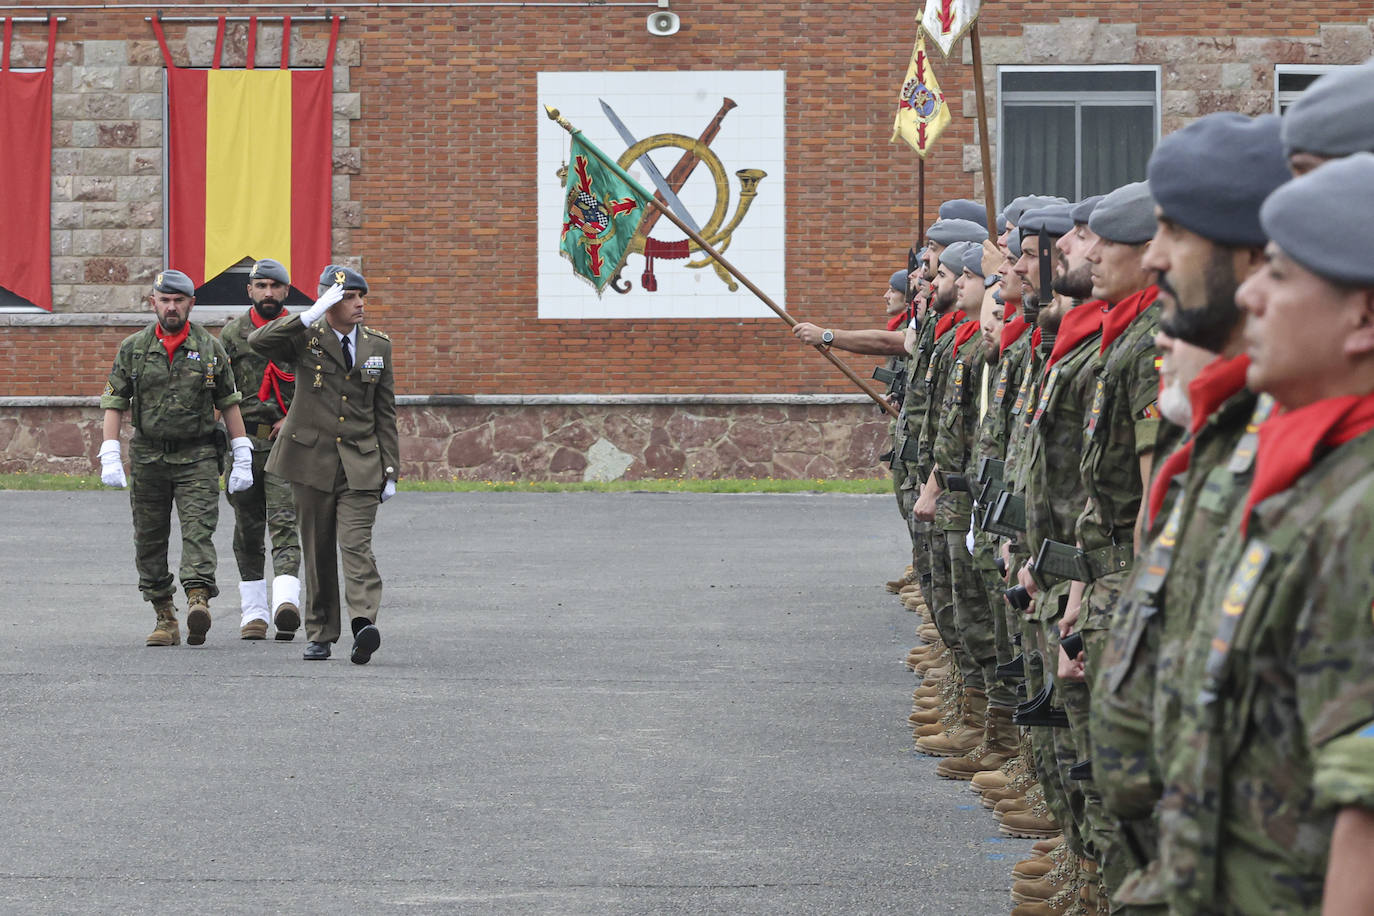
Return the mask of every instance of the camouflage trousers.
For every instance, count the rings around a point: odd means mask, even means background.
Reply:
[[[213,536],[218,520],[220,490],[218,460],[212,456],[185,464],[172,464],[160,459],[131,462],[130,497],[134,533],[135,563],[143,599],[152,602],[175,594],[175,581],[169,569],[168,555],[172,508],[175,504],[181,532],[182,544],[179,576],[183,589],[205,588],[212,597],[219,593],[215,583],[216,557]]]
[[[942,641],[951,649],[962,676],[969,672],[960,641],[955,617],[950,556],[944,531],[933,524],[928,525],[925,555],[930,573],[930,584],[927,603]],[[965,685],[982,688],[979,683]]]
[[[273,575],[298,576],[301,558],[295,504],[290,483],[264,470],[269,451],[253,451],[253,487],[227,496],[235,515],[233,546],[240,579],[246,583],[265,579],[265,538],[270,532]]]
[[[993,616],[984,582],[966,545],[966,531],[944,531],[950,561],[954,616],[963,658],[961,666],[966,685],[983,691],[989,695],[989,705],[1010,706],[1011,695],[1003,696],[994,704],[992,693],[997,683],[995,670],[997,663]]]
[[[987,624],[991,629],[990,663],[985,668],[989,706],[1012,707],[1016,702],[1016,685],[1014,681],[996,677],[997,665],[1012,661],[1014,654],[1008,627],[1008,612],[1014,611],[1002,595],[1007,586],[997,569],[994,556],[985,540],[980,538],[975,540],[975,551],[972,560],[987,609]]]

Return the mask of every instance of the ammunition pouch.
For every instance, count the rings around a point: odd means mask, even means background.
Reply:
[[[1035,569],[1038,575],[1089,583],[1108,575],[1129,569],[1133,560],[1133,548],[1131,544],[1116,544],[1086,552],[1077,547],[1046,539],[1035,562]]]

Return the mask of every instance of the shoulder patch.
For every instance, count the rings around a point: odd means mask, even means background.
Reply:
[[[364,326],[363,330],[369,334],[384,340],[391,341],[388,335],[375,329]]]

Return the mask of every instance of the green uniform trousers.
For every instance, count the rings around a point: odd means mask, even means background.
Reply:
[[[253,487],[227,496],[235,515],[233,548],[241,581],[251,582],[265,579],[264,537],[270,532],[273,574],[298,577],[301,555],[296,526],[296,509],[291,484],[278,476],[264,471],[269,451],[253,451]]]
[[[349,618],[365,618],[375,624],[382,594],[382,582],[372,549],[372,529],[380,502],[378,491],[349,489],[344,469],[340,463],[332,492],[324,492],[302,484],[292,484],[300,526],[308,596],[304,617],[307,640],[315,642],[337,643],[341,632],[341,609],[336,559],[341,557],[344,580],[344,597],[349,610]]]
[[[179,575],[183,589],[205,588],[212,597],[219,593],[215,583],[216,555],[213,539],[219,512],[219,472],[217,459],[212,455],[189,463],[172,464],[161,460],[131,462],[130,498],[134,533],[136,569],[143,598],[151,603],[175,594],[175,581],[170,571],[168,557],[172,508],[175,503],[182,539]]]

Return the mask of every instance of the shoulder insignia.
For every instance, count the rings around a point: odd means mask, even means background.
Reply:
[[[390,341],[389,336],[384,333],[372,328],[364,326],[363,330],[371,335],[385,340]]]

